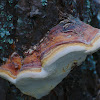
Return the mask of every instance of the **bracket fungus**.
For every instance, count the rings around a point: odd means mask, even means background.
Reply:
[[[62,81],[64,77],[66,77],[73,67],[75,64],[80,65],[85,59],[87,55],[96,51],[99,49],[100,49],[100,29],[94,28],[91,26],[81,21],[77,18],[73,19],[67,19],[60,22],[57,26],[53,27],[43,39],[35,46],[34,46],[33,50],[29,49],[26,53],[25,51],[26,57],[24,58],[20,57],[17,53],[14,52],[9,58],[7,62],[0,67],[0,77],[2,77],[6,79],[12,83],[18,88],[22,91],[22,93],[29,95],[38,99],[46,95],[58,84]]]

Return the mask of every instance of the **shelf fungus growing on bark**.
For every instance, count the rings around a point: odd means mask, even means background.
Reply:
[[[64,77],[66,77],[73,67],[73,66],[80,65],[85,59],[87,55],[96,51],[99,49],[100,49],[100,29],[94,28],[91,26],[83,22],[76,18],[77,19],[65,20],[61,21],[57,26],[53,27],[43,39],[37,45],[33,47],[33,51],[32,49],[30,49],[26,52],[25,53],[26,57],[24,58],[20,57],[17,53],[14,52],[9,58],[7,62],[0,67],[0,76],[6,79],[12,83],[18,88],[25,94],[29,95],[38,99],[46,95],[58,84],[62,81]]]

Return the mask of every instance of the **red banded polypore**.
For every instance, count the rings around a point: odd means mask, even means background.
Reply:
[[[27,55],[26,57],[22,59],[17,53],[13,53],[6,63],[0,67],[0,76],[6,79],[12,83],[16,85],[16,87],[20,89],[23,93],[34,97],[39,99],[40,98],[43,96],[47,95],[54,87],[62,81],[64,77],[66,77],[71,70],[76,64],[79,65],[84,61],[87,55],[96,51],[99,49],[100,49],[100,29],[94,28],[91,26],[83,22],[76,18],[77,19],[65,20],[61,21],[58,25],[51,29],[47,36],[42,39],[39,44],[35,45],[33,50],[29,49],[30,50],[24,53]]]

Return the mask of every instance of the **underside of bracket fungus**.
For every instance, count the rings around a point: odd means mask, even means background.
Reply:
[[[60,22],[57,26],[53,27],[43,39],[37,45],[33,47],[33,51],[32,49],[30,49],[26,52],[25,53],[26,57],[24,58],[21,57],[15,52],[10,56],[7,62],[0,67],[0,76],[6,79],[12,83],[23,92],[23,93],[39,99],[40,98],[43,96],[47,95],[56,85],[62,81],[64,77],[66,77],[73,67],[73,66],[78,65],[80,65],[85,59],[87,55],[96,51],[99,49],[100,49],[100,29],[94,28],[91,26],[81,21],[77,18],[73,19],[67,19]]]

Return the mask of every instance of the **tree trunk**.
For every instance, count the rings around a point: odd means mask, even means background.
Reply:
[[[1,46],[0,53],[0,59],[1,65],[5,60],[12,52],[16,51],[21,55],[19,56],[23,56],[23,52],[30,48],[32,46],[39,42],[42,37],[53,27],[61,21],[61,20],[66,19],[71,15],[75,17],[78,17],[83,21],[95,27],[100,28],[100,19],[97,19],[98,13],[100,9],[100,2],[96,0],[48,0],[46,3],[46,0],[0,0],[0,11],[2,16],[0,16],[0,23],[1,21],[0,28],[2,28],[10,32],[10,36],[4,36],[2,39],[0,36],[0,48]],[[41,100],[100,100],[100,71],[100,66],[99,68],[100,62],[100,52],[95,53],[95,54],[88,56],[86,60],[81,66],[74,68],[68,76],[46,96],[40,99]],[[22,94],[15,86],[5,80],[0,78],[0,100],[36,100],[35,98]],[[9,40],[10,38],[10,42],[8,41],[4,43],[4,39]],[[97,63],[94,65],[93,61]],[[91,71],[91,67],[93,67],[92,69]]]

